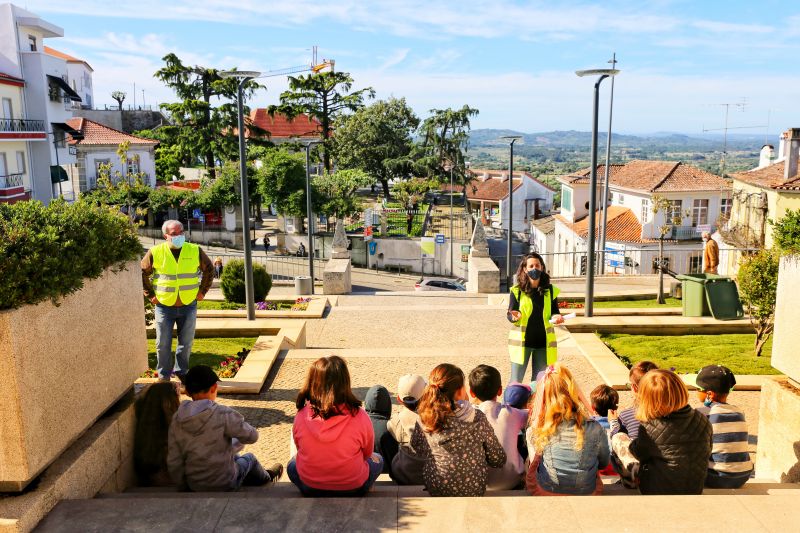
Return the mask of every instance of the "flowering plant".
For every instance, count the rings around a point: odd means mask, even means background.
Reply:
[[[584,308],[584,304],[579,302],[558,301],[558,307],[561,309],[572,309],[572,308],[576,309],[580,309]]]

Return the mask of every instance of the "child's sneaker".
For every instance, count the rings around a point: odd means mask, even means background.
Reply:
[[[266,468],[266,471],[270,478],[268,483],[276,483],[281,477],[283,473],[284,469],[283,465],[279,463],[275,463]]]

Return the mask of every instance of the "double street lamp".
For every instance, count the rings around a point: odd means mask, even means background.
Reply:
[[[238,79],[237,100],[240,165],[241,207],[243,242],[244,246],[245,288],[247,315],[248,320],[255,320],[255,313],[254,290],[251,243],[249,233],[249,196],[246,163],[247,165],[246,151],[245,130],[243,112],[243,89],[245,84],[251,80],[260,76],[261,72],[253,71],[227,71],[219,73],[220,77]]]
[[[579,77],[594,76],[599,76],[594,86],[592,141],[591,146],[590,193],[589,205],[587,265],[586,266],[586,288],[584,316],[589,317],[593,316],[593,305],[595,262],[596,216],[597,184],[597,160],[598,126],[599,88],[604,79],[617,75],[620,71],[616,69],[592,69],[575,71]]]
[[[310,287],[310,294],[313,295],[315,289],[314,284],[315,280],[314,275],[314,261],[315,255],[313,237],[313,218],[311,194],[310,161],[310,148],[314,145],[321,144],[323,141],[306,141],[305,145],[306,165],[306,188],[307,210],[308,225],[307,226],[309,262],[309,275],[311,280]]]
[[[513,218],[513,171],[514,143],[523,136],[503,136],[500,138],[509,141],[510,154],[509,155],[509,181],[508,204],[508,218],[507,241],[506,281],[507,289],[511,287],[513,283],[512,244]]]

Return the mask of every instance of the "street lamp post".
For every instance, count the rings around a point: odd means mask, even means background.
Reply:
[[[450,276],[454,278],[453,243],[453,235],[454,231],[453,226],[453,164],[448,161],[444,167],[445,171],[449,171],[450,175],[450,187],[449,194],[450,198],[449,233],[449,239],[448,239],[450,250],[449,248],[450,262]]]
[[[591,153],[590,188],[588,231],[588,239],[585,304],[584,309],[584,316],[589,317],[593,316],[593,305],[595,258],[596,221],[597,181],[597,160],[598,126],[599,88],[603,80],[608,77],[615,76],[619,71],[615,69],[594,69],[575,71],[579,77],[599,75],[594,85],[593,118]]]
[[[319,141],[307,141],[305,144],[306,166],[306,188],[308,225],[307,230],[309,249],[308,248],[309,258],[309,275],[311,279],[311,285],[310,292],[312,296],[315,290],[314,283],[314,258],[315,254],[314,250],[313,233],[313,217],[311,197],[310,162],[310,146],[322,143]]]
[[[609,112],[609,119],[606,148],[604,184],[602,207],[602,216],[600,240],[601,257],[600,272],[605,274],[606,251],[607,229],[607,212],[609,200],[610,182],[610,159],[612,132],[613,105],[615,80],[613,76],[611,82]],[[615,52],[609,62],[612,64],[612,69],[615,68],[617,62]]]
[[[253,281],[252,250],[249,232],[249,195],[246,162],[246,146],[243,110],[243,88],[247,82],[261,75],[258,71],[227,71],[219,73],[222,78],[234,78],[239,80],[237,92],[238,129],[239,139],[241,202],[242,228],[244,251],[245,275],[245,290],[247,313],[248,320],[255,320],[254,285]]]
[[[508,221],[506,275],[506,285],[509,289],[513,282],[512,246],[513,216],[513,167],[514,143],[523,137],[519,136],[504,136],[500,138],[509,141],[510,154],[509,165]]]

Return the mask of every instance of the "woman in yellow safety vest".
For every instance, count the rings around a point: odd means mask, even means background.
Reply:
[[[532,368],[532,382],[536,377],[538,372],[555,363],[557,359],[557,345],[554,325],[563,323],[563,318],[560,313],[557,298],[560,290],[552,285],[542,257],[536,253],[531,253],[524,256],[517,269],[516,274],[517,283],[511,288],[507,316],[513,326],[508,335],[508,346],[511,363],[511,381],[522,382],[530,359]]]

